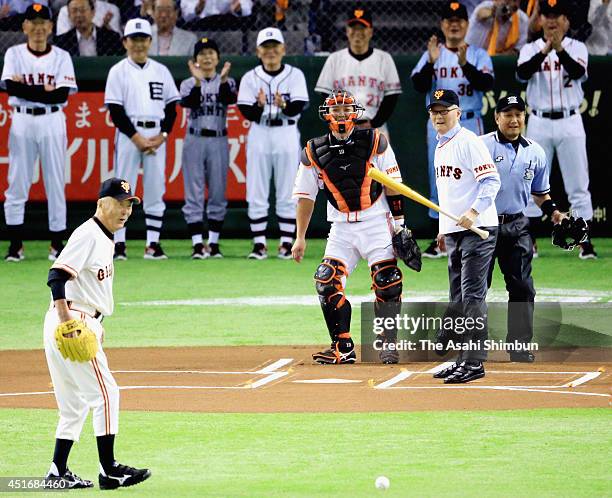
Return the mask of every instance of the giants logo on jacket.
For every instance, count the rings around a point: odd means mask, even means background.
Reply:
[[[35,74],[22,74],[23,80],[24,83],[30,85],[44,85],[46,84],[51,85],[55,85],[55,76],[43,73],[37,73]]]
[[[446,165],[440,165],[435,168],[437,178],[446,177],[453,178],[457,180],[461,179],[463,172],[460,168],[452,166]]]

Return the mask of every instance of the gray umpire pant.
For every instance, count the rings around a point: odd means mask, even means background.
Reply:
[[[478,361],[485,361],[487,357],[487,352],[484,347],[484,341],[488,338],[486,297],[488,285],[488,273],[496,245],[497,227],[484,227],[489,233],[489,237],[484,240],[474,233],[468,230],[445,235],[445,240],[448,256],[449,288],[449,301],[457,305],[464,318],[471,317],[475,322],[478,318],[484,326],[473,328],[458,335],[462,343],[472,345],[470,349],[461,352],[457,361],[473,360]]]
[[[186,133],[182,156],[185,199],[185,206],[181,209],[188,224],[203,221],[205,193],[205,188],[208,187],[207,219],[212,220],[223,221],[225,217],[227,206],[226,194],[227,176],[229,165],[229,155],[228,140],[226,136],[218,137],[201,137]]]

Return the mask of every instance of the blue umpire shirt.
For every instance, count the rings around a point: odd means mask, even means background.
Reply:
[[[486,134],[480,137],[488,149],[499,173],[501,182],[501,187],[496,197],[495,202],[498,214],[516,214],[521,212],[526,208],[531,194],[542,195],[546,194],[550,191],[549,174],[546,163],[546,156],[542,147],[532,140],[519,136],[517,149],[502,135],[497,131]]]

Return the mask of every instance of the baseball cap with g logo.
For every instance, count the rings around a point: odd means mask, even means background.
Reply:
[[[136,204],[140,204],[140,199],[132,193],[130,184],[125,180],[115,177],[108,179],[101,184],[99,194],[99,198],[108,197],[112,197],[119,201],[127,200],[131,200]]]

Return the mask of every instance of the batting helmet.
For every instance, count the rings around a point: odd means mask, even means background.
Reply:
[[[359,104],[355,98],[349,91],[342,89],[337,89],[332,91],[319,108],[319,117],[328,123],[330,130],[343,134],[348,133],[352,130],[355,124],[355,120],[363,115],[364,107]],[[341,119],[337,119],[331,112],[332,108],[338,106],[350,106],[353,108],[348,112],[344,112]]]

